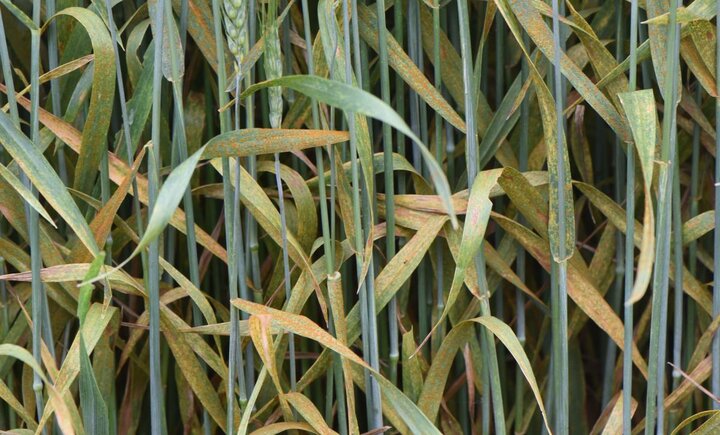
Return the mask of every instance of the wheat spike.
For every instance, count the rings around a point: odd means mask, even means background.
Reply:
[[[264,66],[267,79],[270,80],[281,77],[282,73],[282,60],[278,30],[276,19],[277,3],[275,0],[271,0],[266,19],[265,28],[265,45]],[[269,110],[270,123],[272,128],[280,128],[282,117],[282,93],[280,87],[269,87]]]
[[[236,62],[236,68],[239,68],[242,63],[245,54],[247,50],[247,43],[248,39],[247,32],[247,20],[248,22],[247,9],[248,4],[246,0],[224,0],[223,5],[223,15],[227,40],[230,51],[234,57]]]

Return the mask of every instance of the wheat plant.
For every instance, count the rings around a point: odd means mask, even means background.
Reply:
[[[536,434],[712,434],[720,432],[720,235],[720,135],[719,1],[665,0],[262,0],[0,0],[0,432],[18,434],[273,434],[277,433],[364,434]]]

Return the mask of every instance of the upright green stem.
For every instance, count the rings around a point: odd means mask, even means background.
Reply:
[[[274,158],[275,176],[278,193],[278,201],[281,221],[282,241],[282,254],[283,266],[284,284],[286,301],[290,301],[291,292],[291,288],[288,252],[286,212],[284,202],[284,193],[281,177],[280,157],[278,153],[275,153]],[[289,346],[290,385],[291,391],[295,391],[296,379],[296,370],[295,343],[294,336],[291,332],[288,336]],[[279,128],[279,126],[274,125],[273,128]]]
[[[151,434],[156,435],[166,434],[166,424],[164,412],[164,390],[162,386],[162,377],[160,348],[159,263],[159,242],[157,238],[149,244],[148,267],[149,313],[149,357],[150,375],[151,415]],[[160,179],[161,157],[160,149],[161,143],[161,124],[162,60],[163,44],[156,44],[154,51],[151,135],[152,145],[149,153],[148,176],[148,211],[152,215],[161,183]],[[156,35],[162,35],[164,26],[164,15],[165,0],[157,0],[154,19]]]
[[[552,263],[557,272],[552,274],[553,285],[551,286],[552,302],[552,327],[553,337],[552,344],[555,422],[555,432],[560,435],[569,434],[569,385],[567,315],[567,265],[565,247],[566,224],[565,219],[565,170],[563,155],[565,135],[564,112],[564,92],[563,79],[560,64],[561,51],[558,0],[552,0],[553,14],[553,51],[554,55],[553,64],[553,81],[556,113],[557,151],[557,172],[558,236],[560,240],[558,253],[561,261]]]
[[[383,123],[382,130],[382,146],[384,158],[385,213],[386,219],[386,261],[390,261],[396,254],[395,226],[394,173],[392,131],[388,124]],[[379,50],[379,61],[381,92],[382,100],[390,106],[390,86],[387,45],[385,11],[385,0],[378,0],[376,4]],[[397,385],[399,353],[399,341],[397,313],[397,298],[393,297],[388,306],[390,379],[393,384]]]
[[[372,336],[373,329],[370,323],[375,319],[374,310],[370,304],[373,295],[369,295],[365,279],[362,275],[363,267],[363,259],[360,254],[364,251],[363,230],[360,206],[360,194],[361,190],[357,149],[357,142],[355,114],[351,112],[346,112],[350,134],[351,179],[353,188],[352,197],[355,254],[358,283],[360,281],[359,300],[361,311],[361,323],[363,346],[363,358],[374,368],[379,368],[377,361],[373,361],[372,345],[377,349],[377,337]],[[376,379],[366,369],[365,374],[366,398],[368,425],[368,429],[375,429],[383,426],[379,386]],[[345,57],[345,80],[347,84],[353,85],[353,69],[350,58],[352,52],[351,47],[350,10],[349,0],[343,0],[343,34]],[[357,15],[354,0],[353,3],[353,24],[354,54],[356,66],[355,74],[358,74],[358,83],[362,83],[360,71],[357,67],[360,62],[359,43],[357,28]]]
[[[672,196],[672,234],[674,270],[674,300],[673,307],[674,311],[673,328],[673,364],[671,389],[675,390],[681,381],[683,325],[683,272],[684,268],[683,253],[681,205],[681,192],[679,162],[679,154],[677,147],[673,145],[674,152],[671,157],[674,161],[673,169]],[[676,426],[677,413],[670,413],[668,427],[672,428]],[[671,139],[674,143],[677,139],[677,123],[673,119],[673,134]],[[680,30],[678,26],[676,47],[679,51]],[[658,431],[663,431],[662,420],[658,424]],[[664,406],[664,402],[659,402],[658,406]],[[679,96],[675,96],[676,101]]]
[[[700,160],[700,142],[701,128],[699,123],[695,123],[693,129],[692,144],[691,167],[690,196],[689,218],[692,219],[698,215],[699,204]],[[685,318],[685,341],[688,343],[695,343],[696,337],[696,315],[697,307],[694,301],[688,299],[687,308],[687,314]],[[695,240],[688,244],[688,268],[691,275],[695,276],[698,270],[697,265],[697,241]],[[688,365],[694,351],[691,346],[685,346],[684,364]],[[700,83],[696,83],[695,100],[699,106],[702,99],[702,87]],[[692,415],[694,407],[692,401],[688,401],[688,403],[684,410],[683,419]]]
[[[468,188],[471,188],[478,172],[478,161],[479,157],[475,117],[474,88],[471,60],[469,18],[467,0],[458,0],[458,10],[463,68],[466,128],[467,132],[466,141],[466,159],[468,178]],[[488,370],[490,391],[492,399],[495,428],[495,433],[506,433],[504,411],[498,364],[494,336],[488,330],[483,330],[487,351],[485,360]],[[485,274],[485,264],[482,245],[475,256],[475,264],[478,275],[478,282],[481,299],[480,303],[481,315],[486,316],[490,315],[489,299],[490,295]]]
[[[232,266],[235,281],[231,283],[229,290],[231,300],[240,297],[247,298],[246,267],[242,229],[241,212],[241,180],[242,158],[234,158],[233,172],[234,176],[233,192],[233,200],[230,207],[232,234],[228,255],[228,261]],[[235,60],[235,83],[234,126],[235,130],[240,130],[240,95],[243,72],[241,68],[242,62],[247,51],[248,16],[247,5],[245,1],[233,2],[225,1],[224,6],[227,41]],[[239,393],[239,400],[241,408],[246,408],[248,391],[245,378],[246,373],[241,344],[238,320],[239,315],[238,310],[231,310],[228,389],[229,398],[228,403],[234,403],[235,387],[235,377],[238,381],[237,385]],[[233,428],[234,422],[234,411],[227,415],[227,428]],[[248,348],[248,358],[253,359],[252,348]]]
[[[504,51],[505,45],[505,23],[503,19],[497,19],[495,22],[495,103],[497,108],[501,103],[505,93],[505,81],[504,77],[506,60]]]
[[[322,147],[317,147],[315,152],[319,179],[318,185],[323,243],[326,262],[326,272],[329,277],[335,271],[333,239],[331,233],[328,212],[325,171]],[[327,381],[329,385],[333,385],[335,394],[337,398],[338,428],[341,435],[345,435],[348,431],[347,414],[344,380],[342,369],[342,362],[339,355],[333,354],[333,367]],[[309,15],[307,0],[302,0],[304,35],[307,51],[306,59],[309,75],[315,75]],[[318,105],[316,100],[312,97],[311,104],[313,129],[320,129],[320,121]],[[331,333],[335,335],[334,317],[345,313],[335,313],[328,307],[330,311],[329,328]],[[328,394],[334,390],[328,389]]]
[[[377,318],[375,314],[376,303],[375,298],[375,270],[377,262],[374,251],[372,249],[368,258],[364,260],[369,262],[366,277],[357,276],[364,282],[364,297],[368,315],[367,318],[368,334],[363,340],[363,345],[368,351],[363,354],[369,356],[370,367],[380,372],[379,342]],[[362,171],[359,181],[353,177],[353,195],[359,195],[365,190],[361,202],[363,223],[365,228],[359,234],[364,242],[366,233],[371,235],[373,226],[377,223],[377,208],[375,192],[371,188],[374,184],[372,180],[366,179]],[[359,84],[366,83],[369,90],[370,76],[368,68],[369,62],[363,62],[362,58],[367,58],[367,44],[361,42],[359,31],[359,21],[357,0],[352,0],[352,14],[353,36],[355,56],[355,67]],[[384,426],[380,387],[375,377],[371,377],[368,392],[372,396],[371,419],[369,429],[376,429]],[[352,154],[353,163],[359,163],[357,148]],[[369,173],[374,174],[374,166],[372,158],[369,162]],[[368,125],[370,137],[372,137],[372,123]],[[383,128],[387,127],[383,123]]]
[[[19,129],[20,127],[20,121],[17,104],[14,82],[12,68],[12,64],[10,60],[4,25],[4,20],[2,17],[2,10],[0,7],[0,61],[2,65],[3,81],[7,89],[6,93],[8,102],[10,116],[15,126]]]
[[[234,230],[233,226],[234,220],[234,210],[233,203],[235,198],[232,181],[230,176],[231,170],[229,158],[224,157],[222,161],[225,234],[226,244],[228,248],[228,293],[230,297],[237,294],[237,282],[238,278],[237,265],[235,258]],[[214,31],[216,41],[217,61],[218,106],[224,107],[228,101],[224,86],[226,82],[225,41],[222,28],[222,16],[219,0],[213,0],[212,4]],[[237,354],[237,334],[233,334],[231,329],[231,334],[228,366],[229,372],[226,389],[227,422],[234,422],[234,409],[236,405],[234,392],[237,375]],[[221,134],[230,130],[230,111],[224,111],[219,114]],[[238,311],[231,303],[229,307],[231,321],[231,325],[237,325]]]
[[[615,257],[615,278],[610,296],[610,304],[614,311],[619,311],[623,295],[625,264],[624,258],[625,250],[623,234],[618,230],[616,234]],[[617,348],[612,338],[608,337],[606,343],[605,362],[603,378],[602,406],[603,410],[612,397],[615,383],[614,373],[616,364]],[[623,159],[623,153],[620,136],[615,135],[614,154],[614,199],[616,203],[621,204],[623,200],[623,194],[627,189],[625,182],[626,168],[625,169],[626,159]],[[620,0],[615,0],[616,45],[615,58],[618,63],[624,59],[624,43],[623,10],[624,2]],[[628,147],[629,151],[632,152],[632,147]]]
[[[236,252],[238,246],[235,242],[236,231],[234,225],[238,221],[235,217],[235,212],[238,208],[233,205],[237,197],[235,187],[239,187],[239,183],[231,184],[231,168],[229,159],[225,158],[222,163],[223,177],[223,189],[224,197],[231,199],[224,202],[226,241],[228,248],[228,295],[230,299],[236,298],[238,294],[237,288],[239,275],[237,269],[238,264]],[[230,303],[230,341],[228,355],[228,378],[226,387],[227,403],[227,426],[234,424],[235,392],[235,387],[238,376],[239,353],[238,310]]]
[[[252,299],[246,285],[242,286],[240,290],[241,297],[247,300],[257,299],[262,293],[262,281],[260,271],[258,233],[257,221],[247,208],[246,211],[246,227],[248,254],[246,260],[249,264],[250,275],[256,293]],[[255,355],[252,343],[247,343],[245,351],[245,382],[247,389],[247,394],[251,394],[255,384]],[[256,2],[250,1],[248,7],[248,21],[247,25],[248,31],[248,46],[252,46],[256,40]],[[254,94],[249,94],[245,101],[246,112],[246,127],[251,129],[255,127],[254,100]],[[248,171],[253,179],[257,180],[257,157],[253,155],[247,158]],[[243,73],[246,88],[252,86],[254,79],[254,68],[250,68]],[[246,320],[250,317],[246,312],[241,312],[241,319]]]
[[[276,20],[277,14],[277,0],[271,0],[265,19],[265,52],[264,56],[265,66],[265,73],[268,79],[275,79],[282,76],[282,57]],[[281,176],[280,153],[274,153],[274,161],[276,186],[278,193],[278,201],[281,224],[283,272],[286,304],[290,299],[291,287],[291,277],[289,267],[287,232],[287,223],[285,207],[284,190]],[[272,87],[268,89],[269,115],[270,127],[276,129],[281,128],[283,112],[283,102],[280,87]],[[296,383],[296,372],[295,339],[293,333],[288,334],[289,352],[290,386],[291,391],[295,391]]]
[[[499,108],[505,95],[505,39],[506,27],[503,19],[498,19],[494,21],[495,30],[495,101],[496,109]],[[494,316],[504,321],[504,293],[503,286],[496,286],[493,290]],[[506,372],[506,364],[499,364],[500,384],[503,389],[507,383]],[[506,361],[505,348],[502,346],[497,349],[499,361]],[[503,236],[501,229],[499,227],[495,232],[494,237],[496,244],[499,245]],[[501,211],[503,198],[499,196],[494,202],[494,208],[497,212]],[[480,164],[484,166],[485,152],[481,150],[480,160]]]
[[[0,62],[2,65],[3,81],[7,89],[7,97],[10,115],[16,128],[20,128],[20,123],[15,94],[14,81],[12,75],[12,67],[10,61],[2,14],[0,9]],[[9,318],[7,291],[6,284],[3,280],[0,284],[0,296],[2,305],[3,317],[3,334],[7,334],[9,330],[10,319]],[[12,408],[9,412],[8,424],[12,427],[15,423],[15,414]],[[0,257],[0,273],[5,273],[5,259]],[[5,381],[9,385],[13,385],[13,375],[10,371]]]
[[[124,83],[120,60],[120,56],[117,44],[118,39],[117,30],[112,11],[112,5],[110,0],[105,0],[105,5],[108,18],[108,26],[112,42],[115,63],[119,102],[121,111],[122,129],[122,137],[125,147],[125,156],[128,166],[132,166],[133,156],[133,146],[131,142],[131,136],[130,127],[131,121],[128,112]],[[139,198],[137,179],[133,176],[131,183],[133,192],[132,199],[132,204],[135,221],[135,229],[139,237],[142,237],[144,231],[142,215]],[[141,254],[141,261],[145,286],[147,286],[148,272],[148,261],[147,252],[143,251]],[[112,255],[112,237],[110,234],[106,243],[106,260],[107,264],[111,264]],[[103,161],[103,168],[106,168],[107,163],[107,152]],[[113,406],[110,410],[114,410]]]
[[[39,239],[39,217],[37,211],[25,202],[25,213],[29,236],[31,258],[32,292],[32,346],[33,356],[38,364],[42,364],[41,351],[43,336],[43,329],[49,331],[49,319],[45,315],[47,311],[47,298],[40,274],[43,267]],[[30,121],[31,141],[35,146],[39,146],[39,109],[40,91],[39,87],[40,45],[40,34],[38,30],[31,30],[31,70],[30,75],[31,85],[30,96],[31,100]],[[38,372],[33,374],[33,388],[35,396],[38,419],[42,416],[44,407],[43,384]],[[40,29],[41,0],[33,0],[32,20],[36,27]],[[54,345],[51,332],[45,336],[46,345],[54,356]],[[24,173],[21,178],[35,197],[39,195]]]
[[[189,185],[183,196],[183,203],[185,215],[186,233],[189,271],[191,281],[196,287],[200,286],[194,212],[190,187]],[[185,128],[184,107],[182,99],[182,77],[172,82],[173,95],[175,104],[173,130],[174,141],[179,162],[185,161],[188,157],[188,148]],[[177,53],[175,44],[169,44],[170,52],[170,62],[174,77],[180,76],[177,70],[178,62],[184,62],[184,53]],[[196,326],[201,322],[201,314],[197,306],[193,304],[193,315]],[[171,5],[166,3],[166,20],[173,20]],[[185,35],[183,31],[180,38],[184,39]],[[184,4],[188,0],[183,0]]]
[[[626,152],[626,212],[625,261],[624,300],[628,301],[632,295],[634,280],[634,233],[635,211],[635,147],[628,145]],[[623,435],[630,435],[631,430],[632,380],[633,324],[633,305],[626,302],[624,306],[624,342],[623,365]],[[638,27],[638,5],[637,0],[632,0],[630,16],[630,45],[629,92],[635,91],[637,80],[637,49]]]
[[[671,386],[674,391],[682,379],[681,371],[682,367],[683,311],[683,271],[684,267],[683,254],[682,228],[680,178],[679,164],[675,164],[673,174],[673,192],[672,205],[673,211],[672,234],[674,270],[674,299],[673,308],[674,312],[673,327],[673,359],[672,382]],[[674,412],[670,414],[668,427],[674,428],[677,422],[676,419],[677,413]],[[678,156],[677,151],[673,157],[677,162]]]
[[[419,9],[418,0],[408,0],[407,5],[408,53],[412,61],[420,68],[422,51],[420,38],[419,19],[418,21]],[[411,90],[409,96],[410,125],[413,132],[418,136],[422,136],[420,109],[421,104],[417,93]],[[416,147],[412,147],[412,161],[413,165],[418,172],[422,174],[422,162]],[[423,337],[427,335],[429,328],[429,324],[427,316],[423,315],[420,319],[420,336]],[[421,308],[424,308],[425,298],[421,293],[420,298]],[[425,291],[424,286],[420,285],[420,292]],[[419,274],[422,274],[423,267],[419,267]]]
[[[519,171],[524,172],[528,170],[529,145],[529,104],[528,97],[525,97],[520,108],[521,112],[520,117],[520,140],[518,154]],[[520,432],[523,421],[523,416],[524,409],[523,405],[524,385],[525,379],[520,369],[516,370],[515,391],[515,413],[514,428],[515,432]],[[526,324],[525,297],[523,292],[518,287],[515,292],[516,300],[516,334],[520,343],[524,347],[526,340]],[[524,247],[518,246],[516,260],[516,268],[519,279],[524,283],[526,276],[526,253]],[[523,83],[527,81],[529,77],[529,66],[527,58],[523,56],[521,68],[521,79]],[[523,32],[523,45],[529,47],[530,39],[526,32]],[[520,216],[520,223],[524,225],[524,219]]]
[[[188,157],[188,150],[185,125],[184,108],[182,96],[182,89],[183,81],[177,69],[180,61],[184,63],[184,53],[177,53],[175,44],[169,44],[170,52],[170,63],[174,77],[179,77],[172,84],[175,107],[173,121],[173,142],[178,162],[184,162]],[[191,282],[196,288],[200,288],[199,262],[198,261],[193,202],[191,192],[191,186],[187,186],[183,196],[183,206],[185,214],[187,258]],[[181,41],[186,39],[187,0],[182,0],[180,33]],[[193,323],[196,327],[202,324],[202,313],[197,305],[193,304]],[[203,409],[203,430],[207,435],[210,431],[210,417],[206,409]],[[174,19],[171,5],[166,3],[165,11],[168,22]]]
[[[720,220],[720,158],[716,157],[720,155],[720,135],[716,135],[715,183],[714,188],[714,211],[715,209],[713,248],[714,255],[713,266],[713,317],[716,318],[720,313]],[[712,361],[711,392],[716,396],[720,395],[720,335],[715,334],[712,345]],[[715,117],[716,125],[720,125],[720,98],[715,98]],[[716,64],[716,84],[720,87],[720,60]],[[720,44],[716,45],[716,59],[720,59]],[[716,2],[716,16],[720,16],[720,2]],[[716,32],[720,32],[720,20],[716,20]],[[720,404],[713,402],[714,409],[720,409]]]
[[[405,37],[403,3],[402,1],[396,1],[393,8],[394,36],[395,39],[401,47],[404,46],[404,41]],[[395,110],[401,117],[405,118],[405,96],[404,81],[400,74],[395,74]],[[397,130],[395,139],[398,154],[405,156],[404,135]],[[398,173],[398,181],[397,192],[401,194],[405,192],[405,186],[406,182],[404,177]],[[388,308],[389,313],[397,311],[397,300],[394,298],[394,306],[392,301]],[[393,323],[391,320],[389,328],[393,328]],[[392,329],[389,332],[393,334]]]
[[[112,5],[111,0],[105,0],[106,11],[108,15],[109,27],[112,42],[115,61],[117,83],[120,103],[122,123],[122,132],[125,148],[125,157],[128,165],[132,165],[134,147],[131,141],[131,133],[130,128],[131,120],[128,111],[123,77],[120,60],[120,55],[117,42],[118,40],[117,30],[112,13]],[[133,197],[132,201],[135,219],[137,235],[141,238],[143,234],[143,222],[136,178],[133,176],[132,183]],[[142,260],[144,272],[146,272],[147,259],[145,253],[142,253]],[[142,275],[146,276],[147,272]]]
[[[58,67],[58,36],[56,20],[52,20],[48,26],[48,66],[51,71]],[[67,184],[68,180],[64,149],[64,142],[61,140],[56,140],[57,146],[56,150],[59,175],[63,183]],[[53,79],[50,83],[51,89],[52,113],[57,116],[61,116],[60,95],[60,87],[57,79]],[[48,20],[56,14],[56,0],[46,0],[46,16]]]
[[[425,337],[429,334],[432,321],[432,301],[433,297],[428,275],[428,259],[424,258],[417,270],[418,330],[420,337]],[[407,15],[408,33],[408,54],[421,73],[423,70],[422,32],[419,15],[420,2],[416,0],[411,0],[407,2],[408,11]],[[426,109],[417,92],[409,91],[410,123],[412,130],[423,142],[427,144],[427,130]],[[423,174],[423,164],[418,148],[412,147],[412,164],[418,173]],[[429,348],[423,348],[426,357],[430,357]],[[405,193],[403,181],[400,186],[399,193]],[[404,147],[401,152],[404,156]]]
[[[668,64],[663,85],[663,94],[665,110],[662,127],[662,141],[660,160],[663,164],[660,169],[656,237],[656,260],[653,275],[653,295],[650,337],[648,380],[646,404],[646,424],[645,433],[649,435],[655,432],[662,433],[664,420],[665,350],[666,336],[670,254],[670,233],[672,218],[672,184],[675,161],[675,117],[677,102],[676,92],[679,66],[678,51],[677,0],[671,0],[667,42]]]
[[[190,185],[183,196],[183,204],[186,216],[186,244],[188,252],[188,260],[191,282],[198,288],[200,288],[199,260],[197,254],[197,246],[195,228],[195,221],[193,204]],[[186,49],[188,18],[189,9],[188,0],[181,0],[180,27],[180,33],[181,45],[185,51]],[[207,409],[203,409],[202,423],[203,427],[203,434],[210,435],[212,422]],[[198,326],[202,324],[202,315],[197,305],[193,305],[193,319],[194,325]],[[183,161],[188,157],[187,139],[183,138],[179,148],[180,157]],[[173,83],[175,93],[181,96],[175,100],[182,104],[181,91],[182,90],[181,81],[177,83]],[[178,110],[182,124],[182,135],[185,136],[184,117],[184,112],[180,106]],[[248,345],[248,352],[252,352],[252,347]],[[206,364],[202,362],[203,369],[206,371]],[[170,47],[174,52],[174,47]],[[182,61],[184,62],[184,52]],[[175,61],[172,66],[176,66]]]
[[[230,261],[234,261],[237,273],[237,286],[233,289],[236,293],[230,298],[236,298],[243,294],[247,295],[248,291],[247,288],[244,247],[243,240],[240,205],[241,201],[240,197],[241,193],[241,159],[236,157],[234,168],[234,190],[232,222],[233,236],[232,236],[234,257]],[[231,344],[230,355],[236,359],[238,366],[236,374],[238,378],[239,398],[241,407],[244,408],[247,402],[247,388],[246,384],[245,373],[242,368],[244,364],[241,348],[240,336],[238,322],[238,311],[234,309],[235,315],[230,317],[235,320],[232,325],[231,332],[235,337],[231,337]],[[236,95],[240,95],[239,88]],[[240,289],[240,294],[238,294],[238,286]],[[229,423],[234,425],[234,421]]]
[[[641,74],[643,86],[645,89],[652,87],[655,76],[651,73],[652,68],[650,60],[641,61]],[[649,40],[648,33],[648,25],[643,23],[647,18],[647,13],[644,9],[640,9],[638,17],[639,22],[638,29],[639,43],[641,44]]]
[[[440,50],[440,6],[439,1],[436,1],[433,10],[433,46],[434,86],[438,91],[442,91],[441,53]],[[436,272],[436,318],[439,318],[445,307],[443,273],[443,247],[438,239],[435,244]],[[440,164],[443,160],[443,130],[444,122],[440,113],[436,110],[434,119],[435,133],[435,145],[436,153],[435,158]],[[438,325],[436,338],[433,342],[433,349],[437,349],[445,336],[444,329],[444,324]]]

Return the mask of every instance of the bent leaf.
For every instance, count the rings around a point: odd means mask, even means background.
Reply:
[[[15,126],[9,116],[4,112],[0,111],[0,141],[20,167],[47,201],[64,219],[91,253],[96,254],[98,249],[91,231],[77,206],[54,169],[45,158],[37,147],[23,134]]]
[[[355,364],[371,372],[380,384],[383,394],[403,419],[412,433],[433,434],[441,434],[430,420],[403,394],[396,387],[380,374],[376,372],[352,351],[323,329],[305,317],[274,309],[258,304],[240,299],[235,299],[230,302],[240,309],[254,316],[263,315],[269,316],[275,324],[297,335],[311,339],[334,351]]]
[[[426,164],[434,185],[443,202],[454,227],[457,227],[457,219],[450,200],[451,192],[447,179],[442,169],[429,150],[397,113],[380,99],[362,90],[347,84],[314,76],[287,76],[253,85],[242,93],[241,98],[245,98],[249,95],[261,89],[276,86],[280,86],[289,88],[314,98],[319,101],[353,113],[359,113],[386,123],[390,125],[414,141],[419,149]]]
[[[651,278],[654,259],[654,218],[652,198],[652,190],[653,170],[656,145],[656,112],[652,90],[643,90],[630,93],[619,94],[619,98],[625,110],[633,134],[635,147],[639,155],[643,177],[644,196],[645,200],[643,230],[636,279],[632,293],[626,304],[633,304],[642,298],[649,284]],[[627,152],[632,152],[632,148],[628,147]]]

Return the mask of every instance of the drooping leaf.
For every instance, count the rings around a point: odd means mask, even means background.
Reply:
[[[626,140],[630,137],[629,131],[625,122],[610,102],[596,87],[589,79],[565,53],[561,53],[561,67],[563,74],[574,87],[620,137]],[[545,56],[551,61],[554,56],[551,31],[538,11],[531,2],[520,0],[505,0],[499,3],[507,3],[522,26]],[[508,21],[507,10],[503,10],[503,6],[499,4],[498,7]],[[514,35],[518,41],[522,40],[521,35]]]
[[[91,96],[82,137],[82,144],[72,188],[86,193],[90,193],[95,182],[103,152],[107,146],[106,139],[111,117],[115,91],[115,70],[114,53],[109,32],[101,18],[90,10],[77,7],[70,7],[62,10],[59,14],[71,17],[78,21],[86,31],[93,46],[94,60],[94,70]]]
[[[521,24],[536,43],[543,42],[538,46],[548,59],[553,59],[552,38],[545,23],[537,12],[531,5],[513,0],[502,0],[497,2],[498,7],[518,43],[519,43],[530,68],[530,74],[537,91],[538,103],[543,123],[543,134],[547,152],[548,170],[550,177],[549,185],[548,230],[551,251],[556,262],[562,262],[573,256],[575,241],[575,221],[569,158],[565,139],[561,136],[562,145],[558,151],[557,117],[555,111],[555,103],[546,84],[523,43]],[[580,90],[580,86],[594,88],[587,78],[567,56],[561,53],[561,67],[565,76]],[[596,97],[594,108],[602,113],[601,106],[605,111],[612,112],[608,116],[613,119],[615,110],[611,104],[595,91],[587,90],[587,92]],[[558,214],[560,197],[559,187],[563,188],[564,231],[560,232],[560,218]],[[621,121],[614,123],[603,113],[605,120],[622,136],[623,125]],[[558,165],[560,161],[565,168],[563,180],[558,180]],[[566,255],[560,255],[563,250]]]
[[[34,144],[21,132],[17,129],[8,115],[3,112],[0,115],[0,141],[8,152],[18,164],[29,178],[33,184],[57,213],[61,215],[92,254],[98,253],[98,249],[87,223],[57,174],[53,168]]]
[[[197,396],[204,409],[206,409],[215,422],[222,430],[225,426],[225,416],[224,409],[216,392],[197,358],[193,352],[194,346],[185,339],[194,336],[191,334],[183,334],[169,326],[172,320],[168,319],[167,311],[161,312],[161,323],[165,331],[164,336],[176,361],[192,390]]]
[[[623,326],[621,321],[609,305],[593,285],[577,268],[576,262],[570,261],[568,265],[568,296],[597,324],[602,328],[605,332],[620,348],[624,348]],[[548,254],[547,244],[523,226],[501,215],[491,215],[495,221],[506,231],[514,237],[543,267],[546,271],[550,271],[551,265],[551,259]],[[647,377],[647,365],[641,353],[635,348],[633,352],[633,361],[643,376]]]
[[[625,210],[597,189],[583,183],[576,183],[576,185],[583,193],[612,223],[617,228],[623,233],[626,231],[625,214]],[[710,292],[684,267],[682,277],[684,291],[698,303],[698,307],[710,314],[712,305]],[[635,222],[635,246],[641,246],[641,235],[645,228],[640,224]],[[671,279],[674,279],[675,270],[674,265],[674,261],[670,261],[669,275]]]
[[[493,205],[489,198],[490,191],[496,184],[499,177],[502,173],[503,169],[496,169],[481,177],[477,177],[471,189],[470,194],[459,253],[448,298],[443,311],[435,323],[433,330],[442,322],[454,305],[464,280],[466,271],[477,254],[482,244],[491,211]]]
[[[7,183],[13,187],[22,198],[46,220],[54,227],[57,227],[51,217],[33,193],[17,178],[13,172],[0,163],[0,175]]]
[[[444,99],[439,90],[432,85],[404,51],[387,29],[386,42],[388,46],[388,58],[389,64],[397,73],[401,75],[408,85],[414,89],[417,94],[450,123],[462,132],[465,132],[465,124],[463,120]],[[374,50],[378,51],[378,38],[377,19],[375,13],[366,5],[358,3],[358,17],[360,21],[360,35]]]
[[[630,124],[634,139],[634,144],[640,158],[643,180],[645,202],[643,230],[636,279],[631,297],[626,303],[631,304],[636,302],[643,297],[652,276],[652,271],[654,259],[654,218],[652,196],[653,169],[656,151],[656,113],[652,89],[621,94],[619,96]],[[632,151],[628,146],[628,153]]]
[[[287,76],[253,85],[242,93],[242,98],[261,89],[274,86],[286,87],[305,94],[314,98],[321,102],[337,107],[349,112],[362,114],[389,124],[408,137],[412,139],[419,149],[427,166],[436,189],[443,201],[447,212],[455,227],[457,223],[450,199],[451,191],[445,175],[435,158],[428,149],[398,114],[380,99],[360,89],[343,83],[314,76]]]
[[[497,318],[484,316],[465,321],[455,326],[442,343],[428,374],[421,396],[418,402],[421,409],[429,418],[434,419],[439,409],[447,373],[451,366],[451,362],[461,345],[469,340],[468,334],[474,334],[473,324],[480,324],[486,328],[503,343],[512,355],[529,384],[541,411],[546,428],[550,431],[550,427],[544,407],[541,394],[530,363],[522,347],[512,329]]]
[[[380,384],[382,392],[390,406],[394,407],[410,430],[414,433],[433,434],[440,433],[435,427],[408,398],[385,378],[371,368],[353,352],[338,341],[323,329],[305,317],[277,310],[261,305],[235,298],[231,303],[240,309],[254,315],[268,315],[273,322],[293,333],[313,340],[334,351],[355,364],[371,372]]]
[[[126,264],[148,246],[154,240],[161,234],[175,213],[175,210],[179,205],[188,186],[193,173],[205,149],[204,146],[186,160],[176,167],[170,174],[161,188],[158,194],[155,205],[149,219],[143,236],[134,250],[116,269],[120,268]],[[104,278],[106,274],[104,274],[99,277],[87,282],[92,282]]]

